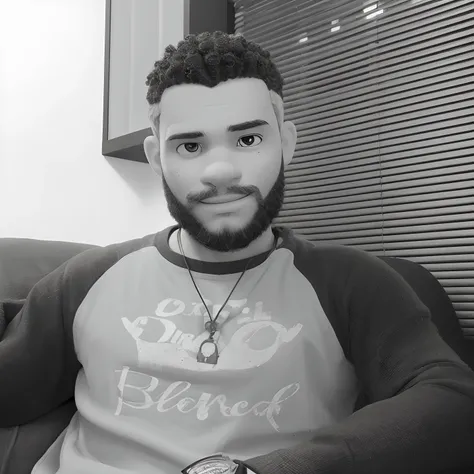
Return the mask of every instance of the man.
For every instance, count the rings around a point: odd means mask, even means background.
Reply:
[[[474,434],[474,374],[441,339],[427,310],[404,280],[381,260],[362,251],[340,245],[313,244],[272,223],[283,205],[284,171],[292,159],[296,141],[295,125],[284,120],[281,77],[267,52],[238,35],[207,33],[188,37],[175,48],[170,45],[147,79],[153,135],[143,143],[151,167],[161,175],[169,209],[178,224],[151,236],[84,252],[47,276],[34,287],[20,313],[8,327],[0,344],[0,421],[2,428],[31,421],[75,395],[78,410],[66,431],[39,462],[35,472],[59,472],[63,474],[156,473],[198,472],[214,467],[216,472],[248,469],[259,474],[360,473],[430,473],[471,465]],[[357,395],[365,394],[370,404],[354,412]]]

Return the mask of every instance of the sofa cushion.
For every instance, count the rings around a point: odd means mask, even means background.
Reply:
[[[460,357],[465,362],[474,370],[474,345],[464,337],[458,318],[450,299],[443,287],[431,272],[421,265],[415,262],[401,258],[391,257],[379,257],[388,264],[402,276],[415,292],[420,299],[430,311],[432,320],[441,336],[444,340]]]

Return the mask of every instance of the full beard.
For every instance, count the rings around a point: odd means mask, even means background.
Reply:
[[[279,174],[267,196],[263,198],[259,190],[254,187],[252,195],[256,199],[258,208],[249,223],[241,229],[233,230],[224,229],[218,232],[209,232],[194,216],[189,208],[177,199],[169,187],[163,174],[162,177],[163,186],[169,212],[178,224],[196,241],[210,250],[221,252],[226,252],[240,250],[247,247],[267,230],[278,215],[283,205],[285,188],[284,164],[282,158]]]

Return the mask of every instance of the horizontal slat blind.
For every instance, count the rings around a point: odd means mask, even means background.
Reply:
[[[298,130],[298,143],[294,158],[286,173],[287,191],[284,205],[276,224],[290,226],[297,233],[312,241],[331,241],[360,248],[378,255],[401,257],[421,264],[436,276],[449,294],[466,338],[474,339],[474,11],[473,0],[387,0],[380,2],[345,0],[236,0],[236,31],[257,42],[270,51],[285,79],[285,118],[294,122]],[[364,9],[375,4],[375,10],[364,13]],[[380,10],[384,12],[371,18],[366,16]]]

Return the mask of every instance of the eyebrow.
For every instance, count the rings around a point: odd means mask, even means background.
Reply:
[[[267,121],[259,119],[257,119],[228,126],[226,131],[230,132],[243,131],[255,128],[261,126],[269,125]],[[187,132],[174,134],[168,137],[166,141],[201,138],[204,137],[204,133],[199,131],[195,131],[193,132]]]
[[[255,119],[257,120],[248,121],[233,125],[230,125],[227,129],[227,131],[231,132],[240,131],[246,130],[258,127],[259,126],[270,125],[265,120]]]

